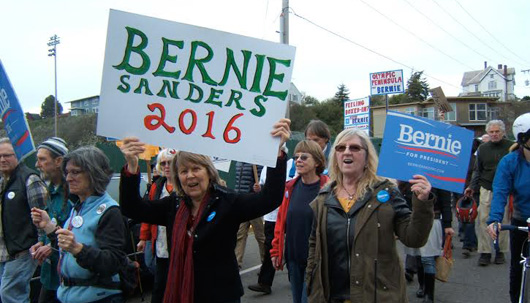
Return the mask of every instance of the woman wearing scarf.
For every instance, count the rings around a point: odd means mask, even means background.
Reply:
[[[164,299],[165,303],[217,302],[222,303],[240,302],[243,291],[234,250],[239,224],[263,215],[278,207],[282,196],[285,184],[286,154],[279,149],[276,168],[269,170],[266,183],[262,191],[254,194],[236,194],[220,185],[218,173],[209,157],[182,151],[171,162],[172,180],[176,192],[165,198],[150,201],[142,199],[139,194],[140,175],[138,169],[138,156],[143,150],[145,145],[134,138],[126,138],[121,148],[127,161],[127,165],[122,171],[120,189],[121,208],[125,216],[144,222],[167,226],[168,239],[172,241],[168,244],[170,263],[167,284]],[[290,137],[290,121],[282,118],[274,127],[270,135],[280,137],[282,146]]]

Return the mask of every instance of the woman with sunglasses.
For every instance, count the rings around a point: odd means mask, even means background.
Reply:
[[[306,271],[306,282],[309,302],[407,302],[405,276],[396,247],[395,234],[404,245],[411,247],[422,247],[427,240],[433,221],[433,197],[430,192],[431,184],[424,176],[416,175],[409,181],[414,194],[412,200],[412,212],[393,182],[376,176],[378,160],[374,147],[365,132],[357,129],[348,129],[341,132],[336,138],[330,157],[329,171],[331,182],[319,192],[318,196],[310,205],[314,213],[314,221],[309,241],[309,253]]]
[[[315,141],[303,140],[296,145],[294,153],[294,160],[298,176],[286,183],[284,197],[278,212],[272,244],[272,248],[270,252],[273,266],[277,269],[283,269],[283,256],[287,265],[292,294],[294,303],[307,302],[307,298],[304,280],[308,251],[308,241],[313,221],[313,214],[309,204],[317,195],[319,191],[327,182],[329,178],[322,174],[326,166],[325,157],[320,146]]]
[[[167,279],[169,264],[168,242],[166,230],[166,226],[158,225],[154,224],[142,223],[140,230],[140,241],[138,244],[138,251],[144,251],[146,248],[146,241],[151,241],[151,246],[146,249],[150,249],[155,256],[156,267],[152,293],[151,296],[151,303],[162,303]],[[161,199],[170,195],[173,191],[173,187],[169,179],[171,176],[170,164],[172,160],[176,155],[177,151],[173,149],[162,149],[157,156],[156,170],[162,174],[151,186],[147,195],[146,199],[151,201]]]

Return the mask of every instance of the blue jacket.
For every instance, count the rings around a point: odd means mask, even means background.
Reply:
[[[510,153],[503,157],[497,167],[493,183],[493,195],[490,214],[487,224],[494,222],[501,222],[503,217],[504,211],[509,196],[512,192],[514,196],[514,212],[513,217],[518,220],[525,221],[530,217],[530,163],[524,157],[522,152],[519,150]]]
[[[118,206],[117,202],[112,199],[107,192],[102,196],[89,196],[83,203],[77,207],[78,211],[74,208],[64,225],[64,229],[68,228],[72,223],[72,219],[77,216],[81,216],[83,220],[81,226],[77,227],[71,227],[71,231],[74,233],[76,241],[83,244],[84,247],[98,248],[98,243],[96,240],[96,233],[101,217],[110,209]],[[57,294],[58,299],[62,302],[77,303],[84,303],[97,301],[114,294],[122,293],[119,289],[109,289],[92,286],[66,286],[62,282],[58,289]],[[79,255],[75,257],[69,253],[62,253],[62,258],[60,262],[60,266],[61,276],[68,278],[79,279],[89,279],[94,277],[95,273],[79,265],[77,258]],[[112,281],[119,282],[119,276],[116,274],[112,276]],[[104,250],[99,250],[101,255],[108,253]]]

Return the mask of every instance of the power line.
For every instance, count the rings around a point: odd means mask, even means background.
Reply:
[[[435,0],[432,0],[441,10],[453,20],[466,30],[466,31],[474,37],[485,46],[492,50],[494,52],[507,59],[506,57],[498,52],[486,43],[471,31],[463,24],[451,14],[444,8]]]
[[[466,14],[473,20],[488,34],[498,43],[511,53],[521,60],[522,60],[527,63],[525,64],[522,65],[527,65],[530,63],[523,58],[519,56],[506,46],[492,34],[476,19],[457,1],[455,0],[455,1]],[[518,62],[519,64],[522,62]]]
[[[407,0],[402,0],[405,2],[418,13],[424,17],[427,20],[439,29],[441,30],[458,42],[466,47],[478,55],[482,57],[487,59],[488,61],[492,61],[491,59],[484,55],[480,53],[470,46],[456,37],[446,30],[441,26],[435,22],[430,18],[418,9],[411,3]]]
[[[474,68],[464,63],[450,55],[439,49],[422,38],[412,32],[396,22],[392,19],[381,12],[363,0],[358,0],[382,16],[388,20],[408,33],[428,46],[442,54],[458,63],[472,70],[474,70]]]
[[[382,57],[390,61],[407,68],[411,70],[415,70],[416,69],[406,64],[396,60],[390,57],[380,53],[365,46],[337,33],[322,26],[302,16],[297,14],[291,7],[290,9],[292,14],[297,17],[324,31],[359,47],[378,56]],[[447,85],[455,88],[459,89],[461,88],[445,81],[429,75],[423,72],[423,75],[430,78],[438,81]]]

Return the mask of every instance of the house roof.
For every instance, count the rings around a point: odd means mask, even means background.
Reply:
[[[96,96],[87,97],[75,100],[64,102],[66,103],[70,103],[78,101],[90,100],[95,99],[99,99],[99,95],[94,95]]]
[[[464,73],[461,84],[462,86],[466,86],[480,83],[485,76],[491,71],[493,71],[497,73],[502,77],[504,78],[504,69],[494,69],[493,67],[489,66],[486,69],[466,72]],[[510,75],[515,75],[515,68],[507,68],[507,74]]]

